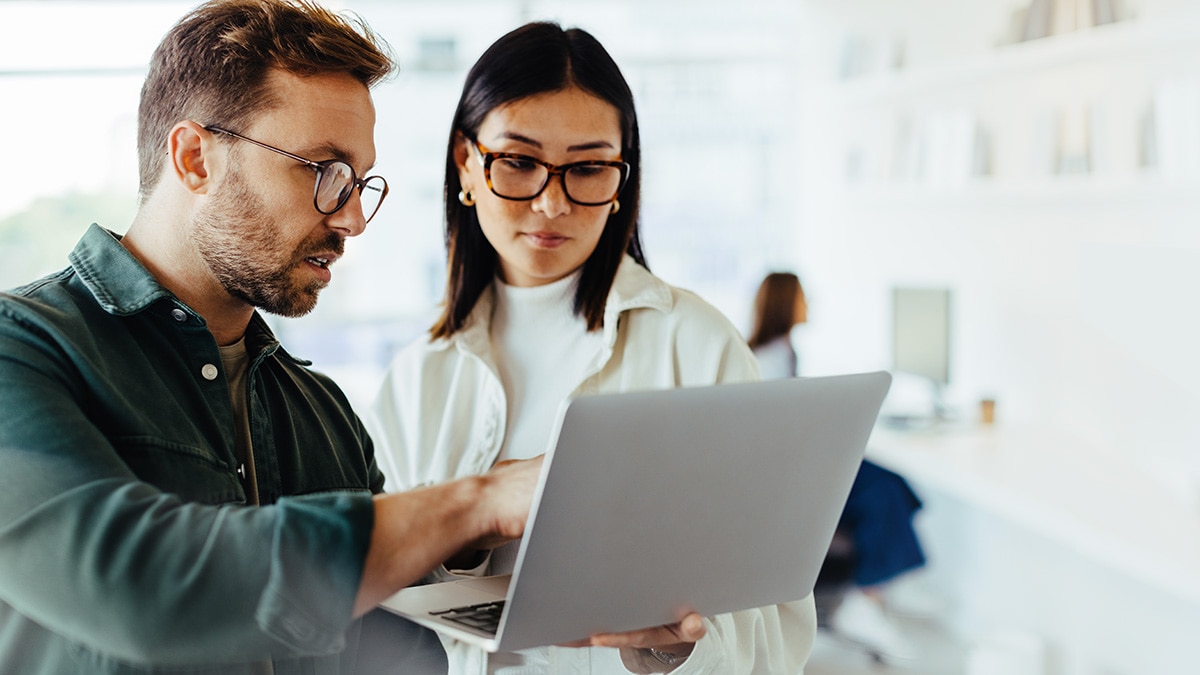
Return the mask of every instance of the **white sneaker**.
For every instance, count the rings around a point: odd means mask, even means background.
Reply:
[[[900,632],[890,618],[885,615],[881,606],[859,590],[854,589],[847,591],[830,620],[830,627],[838,636],[863,647],[874,655],[886,661],[908,661],[916,658],[916,651],[910,642]]]
[[[920,619],[934,619],[945,615],[948,610],[948,601],[943,597],[933,592],[919,581],[903,579],[887,583],[884,592],[884,606],[890,616]]]

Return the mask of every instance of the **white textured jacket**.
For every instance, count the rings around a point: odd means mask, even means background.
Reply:
[[[506,396],[490,350],[489,327],[495,299],[490,286],[476,304],[465,327],[450,339],[420,340],[401,351],[389,368],[378,398],[367,416],[376,445],[376,455],[393,491],[486,472],[498,457],[505,434]],[[741,336],[722,314],[692,293],[668,286],[626,255],[621,265],[606,303],[602,349],[573,395],[694,386],[759,379],[757,364]],[[697,673],[761,673],[770,675],[800,673],[811,650],[817,625],[811,596],[801,601],[706,618],[708,631],[685,662],[672,672],[682,675]],[[551,673],[626,673],[614,650],[550,648]],[[487,657],[483,651],[445,638],[452,674],[485,674]]]

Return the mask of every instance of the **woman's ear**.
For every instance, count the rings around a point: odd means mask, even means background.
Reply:
[[[194,194],[206,194],[209,185],[215,144],[212,133],[193,121],[188,120],[177,123],[170,131],[168,137],[168,168],[171,176],[188,191]]]
[[[469,176],[470,172],[471,150],[471,143],[462,132],[456,132],[454,144],[454,159],[458,172],[460,183],[465,189],[474,187],[471,183]]]

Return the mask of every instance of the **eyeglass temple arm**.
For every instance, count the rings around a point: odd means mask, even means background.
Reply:
[[[228,135],[280,154],[300,162],[315,169],[321,169],[320,164],[316,162],[281,149],[214,125],[206,125],[202,127],[211,132]]]

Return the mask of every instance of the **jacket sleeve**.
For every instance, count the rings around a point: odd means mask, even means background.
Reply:
[[[673,675],[718,674],[757,674],[768,675],[801,673],[811,651],[816,629],[815,606],[811,594],[800,601],[725,614],[705,619],[707,635],[698,642],[689,658],[673,671]]]
[[[343,647],[374,519],[370,495],[337,493],[283,500],[266,507],[190,504],[137,478],[109,440],[89,418],[88,390],[51,335],[0,305],[0,480],[0,602],[32,625],[112,658],[143,665],[180,665],[331,653]],[[186,448],[179,448],[178,461],[187,464]]]
[[[385,488],[391,492],[403,491],[486,471],[482,464],[471,464],[470,458],[480,453],[468,453],[466,447],[473,442],[469,429],[476,423],[474,419],[460,419],[453,416],[459,410],[477,410],[477,395],[472,382],[479,378],[479,370],[466,363],[469,372],[463,373],[463,360],[445,357],[436,350],[428,350],[424,340],[418,340],[402,350],[388,367],[377,395],[364,416],[364,422],[375,442],[377,460],[386,477]],[[486,575],[491,566],[489,553],[472,569],[449,569],[442,564],[421,579],[421,583],[436,583]],[[443,371],[446,362],[451,363],[450,372]],[[476,414],[487,414],[483,409]]]

